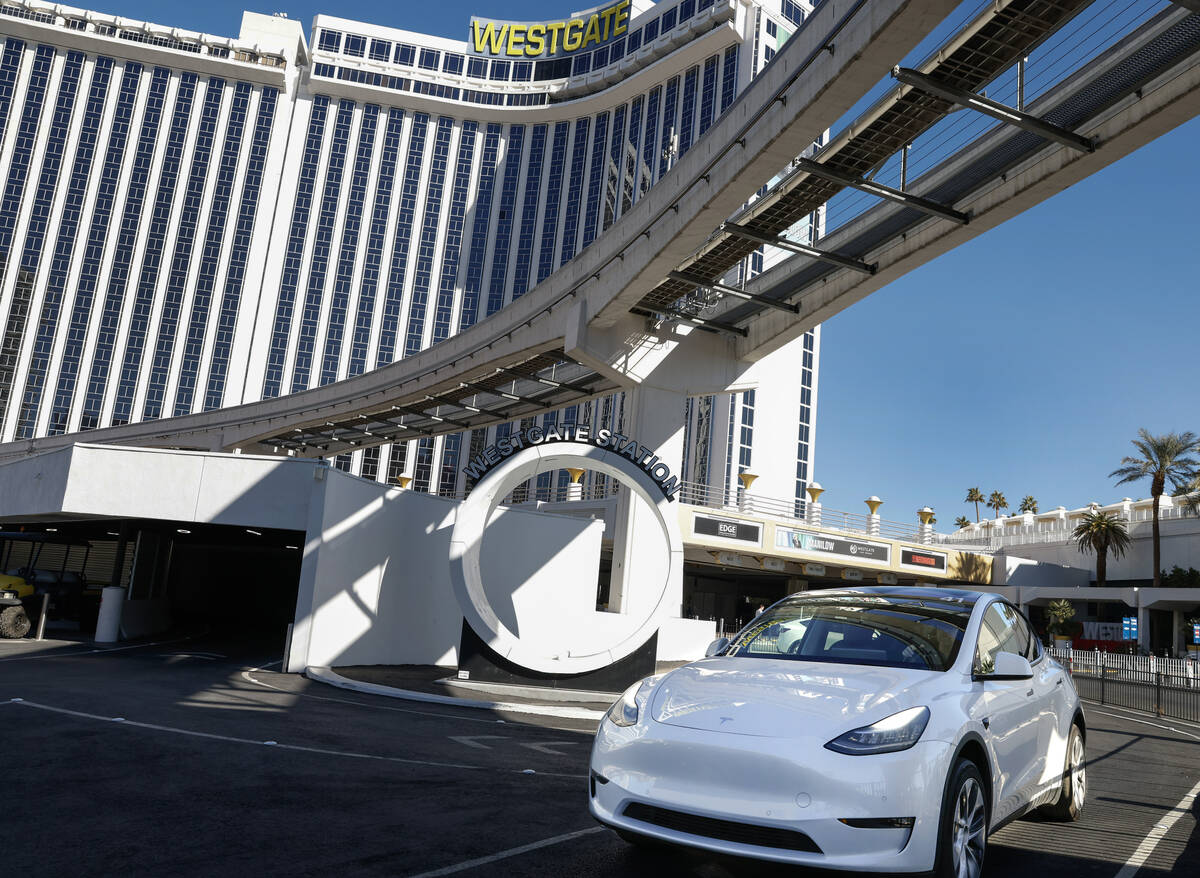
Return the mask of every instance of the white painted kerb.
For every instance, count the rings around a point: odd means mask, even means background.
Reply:
[[[609,450],[582,443],[557,442],[525,448],[515,453],[482,478],[458,509],[449,551],[450,573],[455,593],[467,623],[490,648],[509,661],[533,671],[556,674],[572,674],[598,670],[626,657],[644,643],[660,626],[668,611],[663,602],[670,582],[683,565],[683,548],[676,517],[655,481],[631,459]],[[618,634],[619,639],[603,649],[579,653],[546,644],[543,640],[516,637],[498,618],[485,594],[480,566],[480,553],[484,530],[500,502],[513,488],[545,471],[571,466],[594,470],[622,482],[647,503],[654,512],[666,540],[669,557],[666,572],[661,583],[649,584],[637,583],[638,588],[656,588],[649,614],[629,634],[624,627]]]

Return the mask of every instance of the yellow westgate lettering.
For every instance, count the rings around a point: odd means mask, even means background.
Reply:
[[[474,40],[475,51],[479,53],[489,51],[493,54],[499,54],[505,41],[508,25],[504,25],[497,31],[493,22],[488,22],[484,28],[481,35],[478,22],[472,21],[472,33]]]
[[[582,45],[585,47],[595,42],[600,42],[600,36],[599,15],[592,15],[588,22],[584,36]]]
[[[602,40],[608,40],[610,33],[611,18],[616,11],[616,7],[609,7],[609,8],[602,10],[599,14],[603,20],[604,26]]]
[[[529,27],[526,36],[526,42],[525,52],[526,56],[535,57],[544,53],[545,47],[545,39],[546,25],[540,24],[536,24]]]
[[[511,25],[508,30],[508,39],[507,43],[506,54],[510,56],[521,56],[525,54],[524,44],[527,27],[523,25]]]
[[[573,51],[580,48],[583,38],[583,34],[584,22],[580,19],[573,19],[565,23],[564,29],[563,46],[564,50]]]
[[[552,54],[556,53],[558,49],[558,39],[559,33],[567,26],[568,22],[556,22],[545,25],[551,36],[549,52]]]
[[[613,37],[618,36],[628,30],[629,8],[629,0],[624,0],[624,2],[618,4],[614,7],[615,13],[614,18]]]

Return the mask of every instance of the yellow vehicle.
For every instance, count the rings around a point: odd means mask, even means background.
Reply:
[[[20,638],[27,635],[31,627],[31,621],[26,611],[24,601],[34,596],[34,587],[26,582],[22,577],[0,574],[0,638]]]

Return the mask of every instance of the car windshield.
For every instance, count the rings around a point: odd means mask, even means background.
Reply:
[[[736,636],[724,653],[729,656],[915,668],[945,672],[955,661],[973,606],[973,602],[872,594],[843,594],[791,598],[762,613]]]

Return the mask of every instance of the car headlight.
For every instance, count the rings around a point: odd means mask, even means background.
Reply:
[[[873,724],[852,730],[826,743],[824,748],[848,755],[865,755],[900,751],[912,747],[919,739],[926,727],[930,716],[929,708],[922,706],[908,709],[884,718]]]
[[[16,591],[8,590],[0,590],[0,598],[7,599],[14,599],[18,596]]]
[[[641,710],[647,700],[649,691],[657,677],[651,677],[637,682],[630,686],[610,708],[606,717],[618,726],[625,727],[633,726],[638,722]]]

